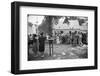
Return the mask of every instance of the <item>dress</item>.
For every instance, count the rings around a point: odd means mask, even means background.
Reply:
[[[57,37],[56,42],[58,44],[60,44],[60,40],[58,35]]]
[[[45,42],[46,38],[42,36],[40,37],[39,38],[39,50],[40,52],[44,52],[45,48]]]
[[[37,42],[35,41],[37,41],[34,37],[33,40],[33,51],[36,55],[38,49],[37,48]]]

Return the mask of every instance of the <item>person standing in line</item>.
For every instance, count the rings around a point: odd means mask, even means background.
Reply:
[[[32,36],[33,38],[32,34],[29,34],[28,37],[28,55],[32,54],[31,50],[33,49],[33,41]]]
[[[60,44],[60,39],[58,35],[56,37],[56,43],[59,44]]]
[[[39,40],[39,51],[41,55],[41,57],[44,57],[45,45],[46,36],[45,38],[43,33],[43,31],[40,35]]]
[[[35,55],[33,56],[36,57],[38,56],[38,52],[37,54],[38,50],[37,45],[37,41],[36,36],[37,38],[36,34],[33,34],[33,51]]]
[[[77,33],[79,34],[79,46],[80,46],[84,45],[82,43],[82,33],[81,32]]]
[[[73,32],[69,31],[69,44],[72,44],[72,33]]]

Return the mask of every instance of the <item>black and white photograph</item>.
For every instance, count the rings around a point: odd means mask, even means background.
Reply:
[[[11,58],[12,64],[11,62],[12,73],[20,74],[33,73],[53,72],[66,71],[82,70],[93,69],[97,69],[97,7],[89,6],[70,5],[56,4],[41,3],[21,2],[13,2],[11,6],[12,6],[12,12],[11,10],[12,16],[11,14],[12,21],[11,19],[12,24],[11,28],[12,32],[11,31],[12,35],[11,37],[12,39],[12,43]]]
[[[88,17],[82,16],[64,16],[48,15],[44,15],[32,14],[28,14],[27,17],[27,40],[28,38],[27,43],[28,47],[27,49],[28,57],[28,61],[41,60],[52,60],[73,59],[87,59],[88,57]]]

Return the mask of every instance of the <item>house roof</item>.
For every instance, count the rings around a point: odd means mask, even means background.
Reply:
[[[77,29],[84,30],[88,30],[88,26],[87,22],[83,23],[80,27],[78,20],[69,20],[70,24],[64,23],[64,24],[61,22],[60,21],[57,25],[53,25],[53,29]]]

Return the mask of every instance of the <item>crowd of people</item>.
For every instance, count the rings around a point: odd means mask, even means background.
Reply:
[[[83,44],[87,45],[88,44],[88,40],[87,42],[88,38],[87,40],[88,36],[87,38],[88,34],[87,32],[73,31],[75,32],[70,31],[67,33],[65,33],[62,31],[59,32],[55,32],[55,40],[57,44],[70,44],[74,46],[78,46],[76,45],[82,46]]]
[[[85,44],[86,46],[88,44],[88,40],[87,42],[88,36],[87,38],[88,34],[87,32],[83,33],[85,32],[75,31],[74,32],[70,31],[67,33],[65,33],[62,31],[58,32],[55,32],[54,36],[52,33],[52,35],[46,34],[43,33],[43,32],[38,35],[34,34],[29,34],[28,37],[28,51],[31,47],[33,52],[34,52],[34,55],[35,57],[39,56],[44,57],[45,45],[46,41],[49,45],[49,39],[52,38],[53,39],[53,43],[60,44],[67,44],[65,45],[69,44],[67,45],[77,46],[81,46]]]

